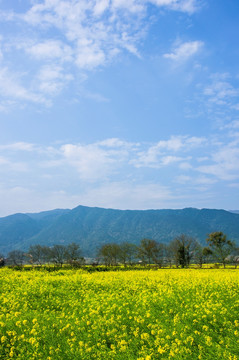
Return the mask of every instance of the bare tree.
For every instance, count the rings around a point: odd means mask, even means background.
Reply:
[[[42,255],[43,263],[48,263],[52,261],[52,248],[51,248],[48,246],[42,246]]]
[[[66,246],[65,252],[65,256],[66,260],[70,265],[74,266],[78,266],[84,263],[84,259],[81,254],[80,246],[77,244],[73,242],[72,243]]]
[[[9,252],[7,257],[7,261],[12,265],[17,266],[21,266],[23,263],[26,257],[24,252],[20,250],[14,250],[10,252]]]
[[[114,243],[108,243],[110,244],[106,244],[102,245],[98,252],[98,256],[103,259],[103,262],[108,266],[112,265],[116,265],[119,257],[120,250],[119,245],[118,245]]]
[[[66,247],[63,245],[55,245],[51,248],[50,249],[50,257],[52,262],[58,265],[62,266],[65,261],[66,257]]]
[[[146,262],[149,266],[152,262],[154,262],[155,257],[158,250],[157,247],[157,242],[154,240],[144,238],[144,239],[141,240],[140,245],[138,248],[138,256],[146,265]]]
[[[34,264],[42,265],[44,263],[45,259],[45,247],[38,244],[34,245],[31,245],[29,249],[28,254],[27,254],[30,259],[30,262]]]
[[[135,256],[137,248],[137,246],[128,242],[125,242],[119,245],[119,249],[118,258],[120,262],[122,262],[126,267],[126,264],[132,264],[132,262]]]
[[[164,257],[165,260],[169,265],[171,269],[173,263],[174,263],[175,258],[174,253],[174,249],[171,243],[170,243],[166,245],[164,245],[164,252],[165,256]]]
[[[234,265],[236,269],[239,264],[239,247],[235,247],[232,252],[230,258],[230,260]]]
[[[165,254],[165,245],[161,243],[156,243],[155,250],[153,252],[153,262],[158,265],[157,266],[161,268],[163,265]]]

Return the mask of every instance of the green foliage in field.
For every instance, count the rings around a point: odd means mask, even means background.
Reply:
[[[53,360],[92,359],[103,360],[110,359],[125,360],[184,359],[214,359],[237,360],[239,344],[239,278],[237,270],[178,270],[138,271],[86,273],[80,270],[61,270],[57,272],[35,271],[21,272],[10,269],[1,269],[0,274],[1,293],[0,298],[0,358],[5,360],[9,359],[30,360],[36,359]]]

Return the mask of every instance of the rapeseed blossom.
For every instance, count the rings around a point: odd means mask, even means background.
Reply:
[[[43,271],[19,272],[8,269],[0,269],[1,290],[0,301],[0,359],[33,360],[45,359],[52,360],[92,360],[137,360],[200,359],[207,360],[214,359],[239,360],[238,352],[239,344],[239,278],[237,270],[199,270],[193,269],[173,270],[113,272],[88,274],[81,271],[63,269],[59,272],[51,273]]]

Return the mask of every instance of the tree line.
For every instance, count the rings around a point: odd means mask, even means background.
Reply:
[[[14,250],[9,252],[5,260],[6,265],[20,266],[24,264],[34,264],[38,265],[49,264],[55,264],[61,266],[66,263],[74,266],[78,266],[84,263],[84,259],[79,245],[73,242],[73,243],[66,245],[57,244],[51,247],[47,246],[43,246],[38,244],[30,246],[28,253],[21,250]]]
[[[138,260],[145,265],[156,264],[159,268],[165,265],[170,266],[175,265],[182,268],[188,267],[192,262],[202,267],[203,264],[211,262],[219,262],[225,267],[227,262],[234,263],[235,267],[239,262],[239,248],[236,247],[235,243],[227,239],[227,236],[221,232],[214,232],[208,235],[206,247],[202,247],[198,241],[194,238],[184,234],[182,234],[176,237],[168,244],[163,244],[151,239],[142,239],[139,246],[126,242],[121,244],[109,243],[102,246],[99,250],[98,254],[105,264],[106,265],[117,265],[118,263],[127,264],[131,264]]]
[[[236,267],[239,262],[239,249],[233,241],[227,239],[227,236],[222,232],[213,232],[206,238],[207,246],[203,248],[198,241],[194,238],[184,234],[177,236],[168,244],[160,243],[154,240],[145,238],[141,240],[138,246],[129,242],[124,242],[120,244],[114,243],[105,243],[98,249],[96,257],[91,261],[95,264],[104,264],[107,266],[114,266],[120,264],[126,266],[138,263],[145,265],[155,265],[159,267],[176,265],[174,266],[183,268],[188,267],[191,263],[198,264],[201,268],[203,264],[217,262],[223,264],[224,268],[227,262],[233,263]],[[31,245],[27,253],[20,250],[14,250],[8,253],[7,258],[7,264],[17,266],[27,263],[39,265],[48,264],[55,264],[59,266],[66,264],[73,266],[81,266],[85,264],[85,260],[83,256],[79,245],[74,242],[68,245],[55,245],[51,247],[39,245]],[[5,262],[4,258],[0,253],[0,267]]]

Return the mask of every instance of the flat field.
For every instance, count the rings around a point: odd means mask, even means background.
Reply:
[[[230,269],[191,270],[169,269],[149,271],[138,271],[85,273],[81,270],[61,270],[56,272],[36,271],[18,271],[6,268],[0,270],[0,359],[49,360],[93,359],[102,360],[121,359],[119,360],[191,359],[239,360],[239,271]]]

